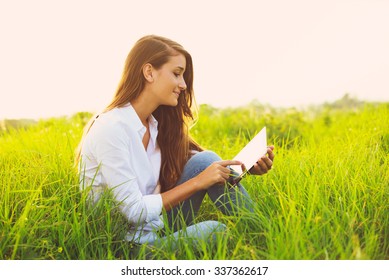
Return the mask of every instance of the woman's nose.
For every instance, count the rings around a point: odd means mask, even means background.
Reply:
[[[187,86],[186,85],[185,80],[182,79],[182,80],[179,85],[180,90],[186,90]]]

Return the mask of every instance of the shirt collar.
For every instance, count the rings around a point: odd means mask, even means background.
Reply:
[[[154,146],[154,148],[157,147],[157,141],[156,141],[158,134],[158,121],[153,117],[155,116],[151,115],[149,121],[150,136],[152,143]]]
[[[128,105],[123,108],[129,109],[125,111],[129,112],[128,113],[129,123],[139,134],[141,138],[142,139],[146,131],[146,127],[144,126],[135,110],[130,103]],[[156,140],[158,133],[158,122],[153,115],[150,115],[149,120],[150,138],[155,148],[156,146]]]

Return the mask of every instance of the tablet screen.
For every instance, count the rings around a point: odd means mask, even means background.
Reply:
[[[266,126],[238,153],[232,160],[238,160],[242,162],[245,166],[247,172],[257,161],[257,160],[267,153],[267,143]],[[241,166],[229,166],[241,176],[243,172]]]

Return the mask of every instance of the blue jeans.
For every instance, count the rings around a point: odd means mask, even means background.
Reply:
[[[198,212],[206,193],[218,209],[228,216],[238,212],[240,208],[245,208],[252,212],[252,201],[244,187],[239,183],[234,187],[229,187],[224,184],[219,184],[212,186],[206,190],[199,191],[186,200],[167,212],[168,228],[164,232],[166,235],[156,242],[157,243],[167,238],[168,236],[175,238],[182,236],[191,238],[195,240],[209,240],[214,233],[226,231],[226,225],[216,221],[204,221],[199,223],[193,224],[194,219]],[[176,184],[179,185],[196,176],[214,162],[221,160],[219,156],[213,152],[209,151],[203,151],[193,155],[185,166],[181,177]],[[167,232],[175,232],[170,234]]]

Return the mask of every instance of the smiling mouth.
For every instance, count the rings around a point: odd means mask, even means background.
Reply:
[[[177,97],[178,98],[180,94],[181,93],[173,92]]]

